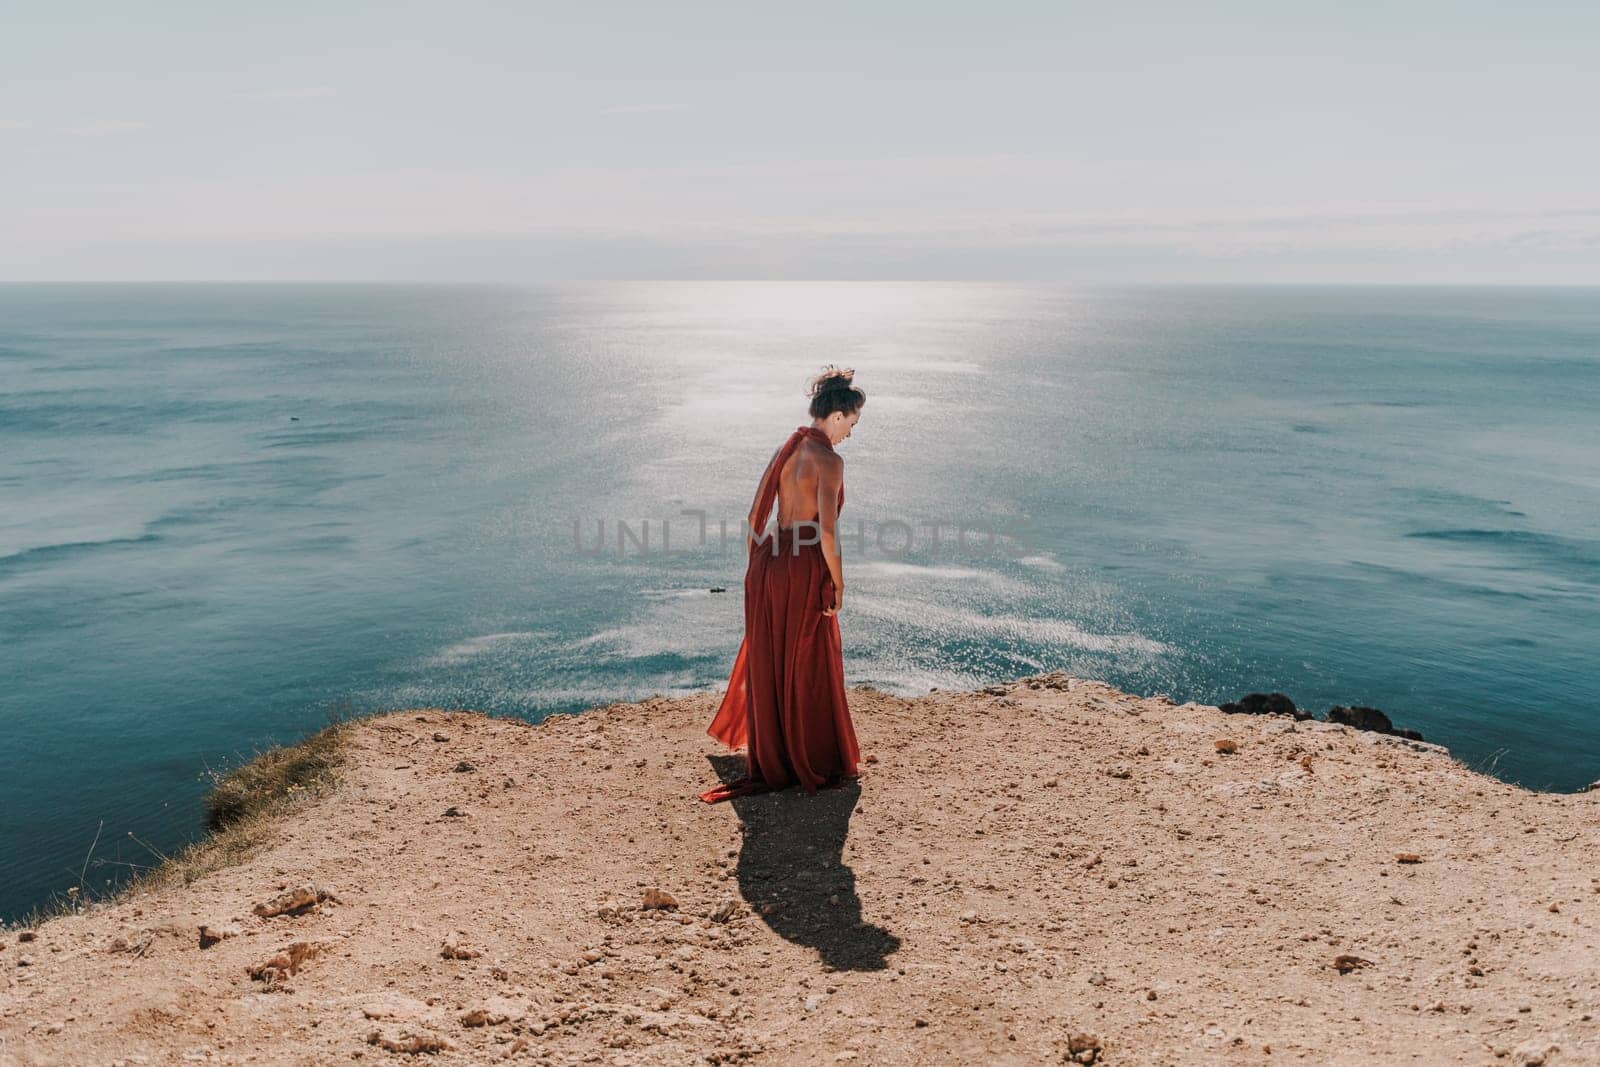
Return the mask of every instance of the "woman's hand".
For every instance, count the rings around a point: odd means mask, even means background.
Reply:
[[[842,609],[843,593],[843,585],[836,587],[832,606],[825,608],[822,613],[825,617],[835,616]]]

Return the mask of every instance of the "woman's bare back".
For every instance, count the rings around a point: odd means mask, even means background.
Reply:
[[[814,523],[819,520],[818,497],[818,485],[824,474],[824,465],[838,462],[837,456],[808,439],[799,446],[789,458],[779,474],[777,525],[786,529],[801,523]]]

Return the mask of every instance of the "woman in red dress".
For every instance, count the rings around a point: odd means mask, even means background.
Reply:
[[[845,590],[835,522],[843,503],[843,462],[833,447],[850,435],[866,399],[864,391],[853,385],[853,370],[830,367],[810,382],[810,425],[798,426],[768,464],[749,515],[748,560],[744,584],[745,633],[731,671],[726,694],[707,733],[732,749],[746,748],[746,776],[700,794],[707,803],[799,784],[808,792],[856,776],[859,753],[846,699],[838,618]],[[777,506],[777,528],[766,533],[774,502]]]

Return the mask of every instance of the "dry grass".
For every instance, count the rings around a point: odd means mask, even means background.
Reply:
[[[336,771],[341,758],[341,741],[350,722],[342,718],[302,741],[290,746],[274,745],[240,766],[226,773],[212,772],[213,787],[206,799],[206,828],[215,836],[273,811],[306,795],[313,795],[336,782]]]
[[[279,818],[303,803],[337,788],[346,739],[356,718],[343,709],[330,710],[328,725],[301,741],[287,746],[274,744],[231,771],[208,771],[214,785],[205,800],[207,834],[171,856],[157,853],[160,863],[140,871],[113,891],[99,898],[101,903],[149,890],[191,883],[211,872],[243,863],[273,839],[273,827]],[[82,912],[93,904],[76,887],[35,908],[14,925],[30,929],[58,916]]]
[[[310,799],[325,794],[338,785],[338,770],[343,758],[343,743],[354,720],[334,712],[328,725],[309,737],[289,746],[273,745],[230,772],[212,772],[214,785],[206,800],[208,834],[141,876],[129,889],[189,884],[211,871],[241,863],[271,839],[271,824],[281,815]]]

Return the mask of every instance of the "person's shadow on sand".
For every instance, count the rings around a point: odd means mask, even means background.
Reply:
[[[863,921],[853,871],[842,862],[842,850],[860,793],[859,783],[851,781],[808,795],[798,787],[729,800],[741,822],[742,842],[736,873],[742,897],[773,931],[790,942],[815,948],[825,965],[834,970],[881,970],[887,967],[886,957],[900,946],[900,938],[880,927]],[[708,757],[722,782],[732,782],[744,774],[744,759],[730,754]]]

